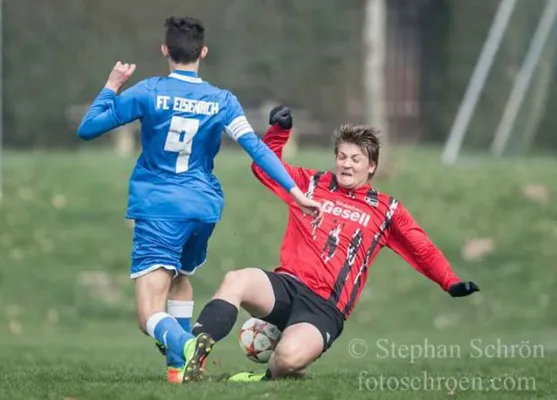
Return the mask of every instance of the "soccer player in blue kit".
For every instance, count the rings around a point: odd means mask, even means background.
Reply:
[[[131,260],[131,277],[134,281],[138,319],[141,330],[155,339],[166,354],[168,371],[167,380],[172,383],[182,383],[186,364],[194,359],[194,365],[200,365],[213,345],[202,334],[196,338],[191,334],[190,322],[193,308],[193,292],[187,276],[205,262],[208,242],[222,213],[224,202],[223,193],[218,180],[213,174],[214,159],[219,150],[223,131],[236,141],[267,174],[288,192],[304,212],[319,217],[321,212],[319,203],[306,197],[296,185],[276,155],[255,134],[235,96],[202,80],[198,74],[200,60],[206,57],[208,50],[204,42],[205,29],[202,22],[192,17],[166,19],[166,41],[161,47],[162,55],[168,59],[171,72],[168,76],[145,79],[119,94],[120,89],[133,73],[137,66],[118,62],[114,67],[104,87],[91,105],[78,130],[78,137],[89,141],[117,127],[137,120],[141,121],[142,151],[130,179],[127,218],[135,220]]]

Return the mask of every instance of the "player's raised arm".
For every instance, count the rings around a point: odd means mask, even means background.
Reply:
[[[293,119],[289,108],[284,106],[276,106],[270,111],[269,118],[269,128],[266,132],[263,138],[263,142],[274,152],[281,161],[287,171],[301,189],[305,191],[308,187],[310,178],[316,171],[306,169],[290,165],[283,160],[283,150],[289,139],[293,123]],[[288,194],[255,163],[252,163],[252,171],[257,179],[261,182],[280,198],[286,201],[290,200]]]
[[[415,269],[430,279],[438,284],[453,297],[467,296],[480,289],[472,282],[462,282],[454,273],[448,261],[440,249],[436,247],[422,228],[403,205],[393,200],[390,210],[392,212],[391,223],[391,234],[386,245],[398,254]]]
[[[269,114],[269,128],[265,134],[263,140],[268,146],[281,160],[287,169],[289,173],[297,175],[294,179],[303,179],[299,170],[286,164],[283,159],[283,150],[289,139],[289,138],[293,124],[293,120],[290,109],[288,107],[279,105],[272,109]],[[301,182],[302,185],[305,182]]]
[[[120,89],[131,76],[136,68],[135,64],[123,64],[119,61],[112,70],[104,87],[89,108],[78,129],[78,136],[82,139],[87,140],[91,140],[119,126],[124,125],[142,116],[141,101],[144,90],[144,82],[141,82],[118,95],[117,94]]]
[[[225,128],[226,133],[234,140],[249,154],[252,159],[266,174],[286,191],[305,213],[321,217],[321,204],[306,197],[301,190],[275,153],[255,134],[235,96],[230,94],[228,109],[228,113]]]

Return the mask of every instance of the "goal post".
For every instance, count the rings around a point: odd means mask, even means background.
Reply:
[[[450,165],[455,164],[463,142],[468,126],[473,115],[480,96],[485,86],[486,81],[503,39],[516,4],[518,0],[501,0],[496,14],[468,85],[463,99],[461,103],[456,117],[454,121],[442,155],[442,163]]]
[[[4,63],[3,55],[4,51],[3,47],[4,43],[3,40],[3,22],[4,4],[4,0],[0,0],[0,205],[2,204],[3,196],[3,188],[4,184],[3,167],[4,160],[3,159],[3,143],[4,135],[3,128],[4,130],[3,105],[4,96],[3,79],[3,61]]]
[[[495,156],[501,156],[504,151],[515,125],[517,116],[521,108],[532,79],[548,40],[551,34],[554,29],[557,18],[557,0],[547,0],[546,4],[535,32],[532,38],[526,55],[524,59],[520,70],[515,79],[512,91],[506,104],[505,109],[495,133],[491,148],[491,154]]]

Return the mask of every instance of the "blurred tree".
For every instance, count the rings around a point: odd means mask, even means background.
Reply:
[[[233,90],[246,107],[257,107],[269,98],[307,111],[309,116],[320,123],[320,128],[310,136],[313,144],[329,145],[333,128],[344,122],[364,122],[366,118],[364,74],[365,57],[364,33],[366,0],[315,0],[297,1],[206,0],[188,2],[187,13],[203,18],[208,28],[209,56],[201,69],[202,76],[216,85]],[[160,56],[159,47],[163,39],[164,18],[184,8],[181,0],[127,0],[65,1],[7,0],[5,4],[3,61],[5,143],[13,147],[76,147],[79,143],[75,134],[75,123],[68,118],[68,109],[90,102],[105,81],[107,73],[117,59],[138,63],[134,82],[148,76],[168,74],[167,65]],[[388,0],[389,11],[398,15],[396,29],[406,29],[412,24],[409,52],[421,52],[420,65],[409,64],[396,73],[402,74],[397,90],[407,85],[420,92],[419,119],[421,139],[428,141],[444,141],[481,49],[499,0]],[[519,2],[484,95],[472,125],[469,145],[482,146],[489,142],[521,60],[543,6],[543,0],[519,1]],[[555,113],[546,112],[540,120],[541,133],[536,139],[536,143],[554,143],[552,131],[557,124]],[[404,125],[396,126],[400,139],[417,136]],[[557,101],[557,90],[553,88],[547,93],[548,103],[554,105]],[[406,63],[409,54],[397,54],[397,62]],[[554,62],[546,65],[546,76],[551,76],[550,71]],[[387,48],[387,59],[393,56],[393,49]]]

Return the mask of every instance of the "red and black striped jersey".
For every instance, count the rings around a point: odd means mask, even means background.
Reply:
[[[448,261],[403,205],[393,197],[377,191],[369,184],[351,191],[338,186],[335,173],[290,166],[282,161],[299,187],[310,197],[322,203],[325,217],[319,222],[302,212],[286,191],[266,175],[256,164],[252,164],[252,170],[257,178],[289,206],[289,219],[281,248],[280,265],[274,271],[292,274],[318,295],[332,303],[348,318],[354,307],[367,280],[369,268],[382,248],[387,247],[394,251],[419,272],[440,285],[445,290],[460,280],[453,272]],[[263,140],[282,160],[282,152],[291,131],[272,126],[266,133]]]

